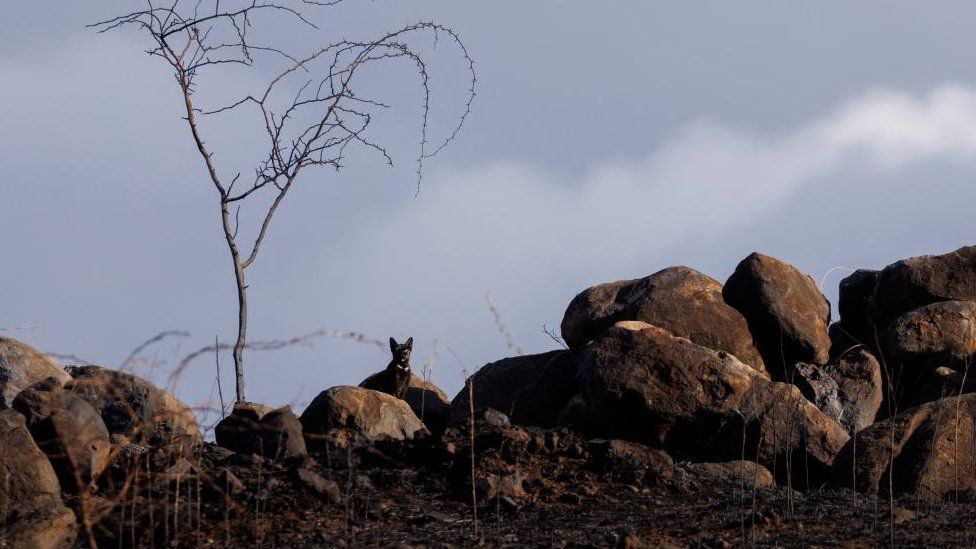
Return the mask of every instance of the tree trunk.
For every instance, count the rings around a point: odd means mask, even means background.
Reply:
[[[235,254],[234,258],[235,268],[235,278],[237,286],[239,308],[238,321],[238,336],[233,350],[233,354],[236,382],[236,396],[237,402],[245,402],[244,389],[244,372],[243,353],[246,342],[246,336],[248,315],[247,302],[247,288],[244,277],[244,269],[240,262],[240,258]]]

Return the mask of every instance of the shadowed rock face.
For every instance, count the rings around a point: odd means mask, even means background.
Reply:
[[[28,430],[23,416],[13,410],[0,411],[0,476],[5,481],[0,484],[0,522],[3,526],[3,540],[11,547],[28,547],[51,548],[70,547],[75,540],[77,527],[74,513],[63,504],[57,477],[47,457],[35,444]]]
[[[10,338],[0,337],[0,410],[9,408],[19,392],[49,377],[53,377],[66,384],[71,378],[57,363],[29,345]]]
[[[889,362],[906,369],[908,374],[922,373],[943,365],[963,369],[976,352],[976,302],[966,301],[944,301],[920,307],[902,315],[891,324],[885,333],[884,340]]]
[[[839,285],[838,311],[840,318],[839,327],[844,335],[849,339],[850,345],[857,344],[866,345],[870,348],[874,348],[876,337],[874,333],[874,325],[871,315],[872,308],[871,301],[881,271],[859,269],[842,280]],[[882,336],[878,333],[877,338]]]
[[[911,494],[927,500],[938,500],[958,494],[971,496],[976,493],[976,445],[973,440],[976,429],[976,394],[967,394],[924,404],[877,423],[859,432],[839,453],[834,464],[834,485],[872,494],[887,494],[889,481],[888,474],[889,463],[893,463],[891,480],[895,494]]]
[[[182,453],[189,452],[192,447],[202,443],[202,438],[192,410],[169,393],[158,388],[149,381],[128,373],[92,366],[69,368],[73,378],[64,388],[86,401],[99,412],[111,435],[122,435],[137,442]]]
[[[976,246],[968,246],[946,254],[915,257],[896,262],[881,271],[872,299],[874,321],[879,332],[883,332],[891,322],[903,314],[919,307],[942,301],[976,301]]]
[[[279,459],[306,455],[307,451],[304,439],[302,425],[289,406],[273,410],[266,406],[250,403],[236,403],[232,413],[223,419],[215,427],[215,437],[218,445],[239,453],[248,453],[260,455],[273,459]]]
[[[745,318],[723,300],[721,283],[688,267],[679,266],[665,269],[642,279],[618,281],[591,287],[575,297],[565,312],[561,327],[563,337],[570,348],[577,351],[618,321],[636,320],[659,326],[705,347],[730,353],[760,371],[765,371],[762,359],[754,344]]]
[[[810,467],[810,478],[815,482],[825,475],[834,456],[849,437],[843,428],[805,399],[795,386],[770,381],[729,354],[714,351],[677,337],[660,328],[637,322],[621,322],[594,341],[584,354],[579,371],[582,398],[585,408],[583,429],[591,436],[626,439],[665,449],[677,458],[695,461],[722,461],[742,458],[744,436],[746,456],[766,466],[783,465],[789,455]]]
[[[828,333],[830,305],[812,279],[792,266],[775,258],[754,252],[741,262],[726,283],[723,292],[724,300],[745,317],[767,368],[775,380],[786,380],[793,365],[800,362],[823,364],[828,362],[831,343]]]
[[[316,397],[300,417],[308,447],[314,451],[319,447],[320,435],[329,435],[331,431],[346,430],[364,436],[367,440],[388,439],[401,441],[411,439],[425,428],[406,402],[386,393],[350,386],[340,386],[325,390]]]
[[[491,408],[507,414],[513,424],[546,427],[554,427],[562,410],[577,391],[576,375],[577,363],[575,356],[567,351],[552,351],[547,353],[507,358],[484,366],[466,381],[465,385],[451,403],[451,422],[463,421],[470,415],[469,388],[473,391],[475,410]]]
[[[441,433],[446,427],[450,418],[450,400],[446,393],[431,381],[427,381],[412,373],[405,394],[402,400],[406,401],[414,412],[428,428],[432,433]],[[385,374],[382,370],[366,378],[359,386],[363,388],[368,388],[375,385],[377,379]]]
[[[80,397],[64,391],[57,379],[49,378],[21,392],[13,402],[13,408],[24,416],[29,430],[37,445],[49,458],[58,476],[62,488],[79,493],[108,466],[111,446],[108,431],[98,412]]]

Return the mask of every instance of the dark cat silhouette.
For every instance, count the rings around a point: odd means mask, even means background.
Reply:
[[[393,358],[385,370],[371,376],[361,383],[359,387],[384,392],[390,394],[403,400],[409,386],[412,374],[409,362],[413,344],[413,337],[409,338],[402,344],[398,344],[395,339],[391,337],[389,342]]]

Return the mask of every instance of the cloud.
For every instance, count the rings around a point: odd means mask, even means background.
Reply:
[[[483,303],[484,291],[490,288],[516,334],[532,350],[552,347],[540,326],[557,327],[565,306],[575,293],[590,284],[648,274],[666,266],[685,262],[721,279],[748,250],[789,251],[787,258],[818,277],[863,243],[885,236],[873,234],[885,226],[891,245],[860,246],[857,262],[883,261],[887,254],[908,254],[923,243],[952,249],[966,232],[932,223],[939,209],[956,216],[956,202],[976,195],[941,176],[945,168],[972,172],[976,141],[976,93],[967,88],[946,84],[919,96],[887,90],[862,93],[821,117],[785,131],[766,134],[744,131],[713,122],[692,123],[642,160],[619,159],[599,162],[580,175],[570,176],[523,163],[495,162],[482,166],[439,171],[427,181],[418,201],[404,201],[381,219],[351,230],[349,240],[337,248],[319,250],[314,264],[302,266],[315,276],[296,285],[322,288],[312,301],[339,311],[344,321],[356,326],[370,323],[378,330],[406,330],[460,346],[476,367],[506,352]],[[916,175],[917,170],[927,175],[922,185],[906,180],[897,173]],[[946,180],[942,196],[930,186]],[[892,195],[879,200],[887,180]],[[928,221],[915,224],[909,211]],[[888,229],[893,220],[904,225]]]

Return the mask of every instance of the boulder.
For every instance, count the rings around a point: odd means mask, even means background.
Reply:
[[[950,397],[916,407],[877,423],[857,433],[841,450],[834,463],[834,484],[839,487],[853,488],[860,492],[871,494],[888,494],[890,485],[895,494],[906,494],[929,501],[976,493],[976,394],[967,394],[960,397]]]
[[[577,361],[573,354],[567,351],[552,351],[547,353],[506,358],[484,366],[466,380],[465,385],[451,403],[451,422],[466,420],[470,414],[469,390],[473,392],[475,410],[492,408],[508,415],[513,424],[544,427],[555,427],[560,413],[577,391],[576,377]]]
[[[72,378],[53,360],[32,347],[26,344],[16,340],[0,336],[0,410],[10,408],[14,399],[19,392],[51,376],[57,379],[64,384]]]
[[[99,412],[110,434],[123,435],[135,443],[160,448],[179,453],[186,453],[203,441],[192,410],[169,393],[158,388],[150,382],[130,373],[102,368],[97,366],[69,367],[73,379],[65,385],[65,389],[86,401]]]
[[[241,402],[235,404],[232,413],[220,421],[215,427],[215,437],[218,445],[238,453],[246,453],[255,454],[274,459],[302,456],[307,454],[301,423],[288,406],[273,410],[266,406],[258,404]]]
[[[583,429],[589,436],[630,440],[663,449],[676,458],[693,461],[722,461],[747,458],[785,474],[787,457],[793,457],[793,471],[806,473],[814,483],[825,475],[836,453],[849,437],[842,427],[804,398],[798,388],[788,384],[772,382],[731,355],[705,348],[660,328],[638,322],[620,322],[593,342],[582,357],[579,372],[582,396],[586,407]]]
[[[870,348],[876,347],[876,339],[880,338],[881,334],[875,335],[872,317],[872,307],[871,300],[880,275],[880,271],[864,269],[860,269],[841,280],[839,285],[838,310],[840,317],[839,327],[842,333],[849,338],[853,343],[866,345]]]
[[[562,336],[571,350],[579,351],[589,342],[618,321],[631,320],[643,321],[663,328],[705,347],[728,352],[760,371],[765,371],[762,359],[754,344],[746,319],[723,300],[721,283],[686,266],[668,268],[641,279],[612,282],[591,287],[575,297],[567,308],[561,326]]]
[[[77,493],[89,486],[109,464],[111,445],[108,431],[100,415],[93,407],[76,395],[64,391],[57,378],[49,378],[21,392],[13,402],[13,408],[25,417],[26,424],[36,444],[48,457],[57,474],[62,487]]]
[[[362,436],[368,440],[389,439],[400,441],[412,439],[416,435],[424,430],[424,426],[407,403],[388,394],[363,388],[348,386],[341,386],[328,389],[320,393],[302,414],[300,419],[309,449],[316,451],[333,431],[343,430]]]
[[[0,503],[0,542],[3,546],[49,548],[71,547],[76,539],[77,525],[74,513],[64,505],[57,476],[47,457],[35,444],[27,428],[24,417],[13,410],[0,411]]]
[[[912,408],[930,402],[949,397],[976,392],[976,376],[968,375],[964,372],[960,372],[948,367],[943,366],[935,369],[925,377],[923,381],[907,390],[904,400],[907,404],[904,409]]]
[[[430,380],[426,380],[412,373],[407,390],[403,398],[430,431],[440,434],[445,429],[450,419],[450,399],[446,393]],[[359,386],[364,387],[370,383],[384,372],[378,372],[365,379]]]
[[[911,310],[940,301],[976,301],[976,246],[967,246],[947,254],[915,257],[896,262],[883,269],[880,275],[872,298],[874,321],[879,332],[883,332],[892,321]]]
[[[767,468],[752,461],[738,460],[725,462],[711,463],[694,463],[684,466],[688,471],[705,481],[715,481],[761,487],[770,487],[776,485],[772,474]]]
[[[796,365],[796,373],[794,381],[806,398],[812,402],[823,412],[842,425],[850,435],[872,424],[882,404],[884,395],[881,367],[877,360],[861,346],[843,355],[838,359],[825,366],[801,363]]]
[[[943,301],[920,307],[902,315],[890,324],[884,335],[887,362],[900,370],[909,382],[940,366],[948,366],[963,371],[976,353],[976,301]]]
[[[788,379],[793,365],[799,362],[822,364],[828,362],[831,343],[828,333],[831,306],[811,278],[790,265],[775,258],[757,253],[753,253],[741,261],[726,283],[723,292],[724,300],[746,318],[756,344],[770,373],[776,381]]]

